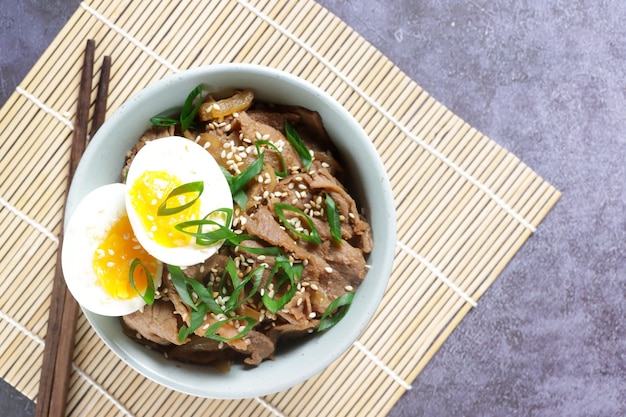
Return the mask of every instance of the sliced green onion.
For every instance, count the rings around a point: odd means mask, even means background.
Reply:
[[[157,213],[158,216],[169,216],[180,212],[192,206],[200,197],[204,189],[204,181],[197,181],[195,182],[185,183],[173,189],[159,207]],[[197,195],[190,201],[184,204],[178,206],[170,207],[167,206],[169,200],[179,195],[187,193],[193,193]]]
[[[265,268],[264,266],[259,266],[252,271],[240,281],[233,279],[233,289],[229,296],[229,299],[225,302],[225,306],[224,310],[226,314],[235,310],[241,306],[257,292],[260,286]],[[247,296],[240,300],[239,301],[240,295],[244,288],[252,279],[253,286],[250,292]],[[235,268],[235,272],[234,276],[237,276],[237,271]],[[228,274],[233,278],[232,272]],[[228,260],[232,262],[232,259]]]
[[[176,225],[174,229],[191,236],[196,237],[196,243],[200,245],[211,245],[223,240],[225,244],[237,246],[253,254],[260,255],[268,255],[277,256],[283,253],[280,248],[272,246],[268,247],[247,247],[240,244],[247,240],[258,240],[257,236],[246,234],[236,234],[228,227],[209,219],[214,213],[219,212],[226,213],[227,218],[225,224],[231,224],[233,210],[229,208],[223,208],[215,210],[207,215],[205,219],[182,222]],[[206,225],[213,226],[217,229],[207,232],[203,232],[201,227]],[[194,227],[196,231],[187,230]]]
[[[285,227],[286,227],[299,237],[309,242],[316,244],[321,244],[321,240],[318,232],[311,218],[298,208],[288,204],[280,203],[274,203],[274,209],[278,217]],[[311,233],[307,234],[297,231],[294,226],[285,216],[284,211],[289,211],[294,212],[302,216],[306,221]]]
[[[186,100],[181,111],[180,117],[181,131],[184,132],[187,130],[193,121],[202,103],[202,85],[198,85],[191,91]],[[194,107],[194,101],[197,101]],[[199,97],[198,101],[195,99]]]
[[[140,295],[147,305],[151,306],[154,302],[155,291],[154,284],[151,273],[146,266],[142,263],[140,259],[135,258],[131,263],[130,267],[129,276],[130,283],[133,289]],[[137,266],[141,266],[144,270],[146,274],[147,284],[144,294],[141,294],[137,288],[134,279],[134,273]]]
[[[312,158],[309,150],[304,143],[293,126],[287,121],[285,121],[285,126],[286,138],[295,149],[301,159],[303,164],[307,171],[311,169],[310,168],[312,163]]]
[[[255,146],[258,154],[261,155],[260,149],[260,145],[265,145],[270,147],[278,154],[282,167],[283,167],[282,171],[275,172],[276,176],[283,178],[287,176],[287,167],[283,156],[281,151],[271,142],[266,140],[255,140]]]
[[[212,312],[216,314],[224,313],[223,309],[218,304],[213,296],[213,293],[199,281],[187,277],[187,284],[191,286],[193,290],[196,294],[201,302]]]
[[[342,244],[341,226],[340,217],[340,212],[336,203],[327,192],[325,196],[326,204],[326,208],[327,218],[330,228],[331,236],[338,244]]]
[[[282,256],[276,258],[274,267],[266,284],[266,288],[262,296],[263,303],[267,310],[274,314],[281,310],[292,299],[296,292],[299,281],[303,271],[303,264],[298,264],[292,265],[286,257]],[[288,280],[288,287],[284,294],[277,299],[269,295],[267,288],[270,282],[274,282],[274,291],[277,292]],[[278,276],[276,280],[273,279]]]
[[[187,286],[187,278],[182,271],[180,267],[172,265],[168,265],[168,269],[170,274],[172,283],[178,294],[183,302],[194,310],[194,311],[198,309],[198,307],[193,300]]]
[[[204,321],[204,318],[208,311],[208,307],[204,304],[200,304],[197,310],[193,310],[190,315],[190,323],[188,328],[186,325],[181,326],[178,335],[178,341],[183,342],[185,338],[195,332],[199,328],[201,327]]]
[[[274,246],[266,247],[250,247],[239,244],[236,244],[239,248],[253,254],[258,255],[264,255],[277,256],[284,255],[283,251],[279,248]],[[240,241],[246,240],[250,240],[256,238],[256,236],[248,235],[236,235],[239,237],[245,237]]]
[[[346,314],[353,299],[355,292],[348,292],[333,300],[323,314],[317,329],[318,332],[324,331],[329,329],[338,323]]]
[[[179,120],[167,117],[156,116],[151,118],[150,117],[150,121],[153,125],[161,127],[173,126],[174,125],[179,124]]]
[[[221,208],[215,210],[210,213],[203,219],[186,221],[179,223],[174,226],[176,230],[191,236],[196,237],[196,243],[199,245],[211,245],[224,240],[239,240],[238,235],[233,232],[230,227],[224,226],[226,225],[230,225],[232,220],[233,210],[229,208]],[[215,213],[224,213],[226,216],[225,224],[221,224],[214,220],[212,220],[208,217],[213,217]],[[207,232],[203,231],[203,226],[211,226],[215,229]],[[195,231],[186,230],[190,228],[195,228]]]
[[[205,337],[221,342],[226,342],[234,340],[240,339],[246,335],[254,326],[257,322],[254,318],[247,316],[234,316],[217,322],[210,326],[205,333]],[[220,327],[229,322],[236,321],[246,321],[246,325],[243,330],[236,335],[231,338],[225,338],[216,334]]]
[[[153,125],[162,127],[167,126],[172,126],[180,124],[182,132],[185,132],[191,125],[202,103],[202,85],[198,85],[188,94],[178,119],[170,118],[171,117],[155,116],[149,119]]]
[[[263,169],[264,159],[264,153],[260,153],[259,157],[255,162],[251,164],[242,172],[238,175],[233,177],[232,181],[229,184],[231,193],[236,204],[243,209],[246,207],[248,198],[244,191],[243,191],[247,183],[261,173]]]

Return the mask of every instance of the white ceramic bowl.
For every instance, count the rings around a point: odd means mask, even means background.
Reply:
[[[360,126],[345,109],[326,93],[295,76],[265,67],[243,64],[223,64],[188,70],[158,81],[129,99],[102,126],[89,145],[78,167],[68,195],[66,220],[70,217],[78,202],[92,189],[108,183],[119,182],[125,154],[148,127],[150,116],[179,110],[187,95],[197,85],[202,83],[208,92],[233,87],[254,89],[257,98],[274,103],[302,106],[319,112],[329,134],[348,167],[351,177],[355,179],[357,201],[363,206],[372,227],[374,248],[367,261],[370,266],[366,278],[357,291],[349,311],[340,323],[328,331],[317,334],[287,350],[278,350],[274,361],[264,361],[260,366],[251,369],[236,365],[226,375],[209,367],[167,360],[160,354],[149,350],[123,335],[118,318],[100,316],[85,310],[85,315],[100,337],[123,361],[142,374],[158,383],[175,390],[196,396],[225,399],[246,398],[265,395],[292,387],[319,373],[346,351],[359,336],[373,316],[382,298],[391,272],[395,246],[395,213],[391,189],[385,170],[373,145]]]

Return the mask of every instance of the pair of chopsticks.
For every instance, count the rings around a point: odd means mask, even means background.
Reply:
[[[65,283],[61,266],[61,256],[63,237],[63,230],[61,230],[59,241],[47,331],[46,335],[42,368],[35,413],[35,417],[58,417],[65,416],[65,412],[71,371],[78,310],[78,304],[69,292]],[[87,145],[90,106],[94,65],[95,41],[88,39],[84,57],[71,150],[68,180],[68,190],[79,161]],[[111,57],[106,55],[103,59],[91,130],[89,136],[93,136],[103,122],[105,117],[111,64]]]

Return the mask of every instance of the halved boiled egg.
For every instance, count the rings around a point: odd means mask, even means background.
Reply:
[[[146,143],[138,152],[130,165],[126,180],[126,208],[131,224],[139,242],[150,254],[164,263],[180,266],[188,266],[200,263],[216,253],[222,242],[206,245],[198,245],[195,238],[175,227],[189,221],[201,220],[217,209],[233,209],[232,195],[226,179],[215,159],[201,146],[185,138],[173,136],[154,140]],[[172,210],[159,211],[160,207],[166,207]],[[230,223],[223,226],[230,227]]]
[[[156,289],[161,285],[162,263],[146,252],[135,237],[126,213],[125,204],[126,185],[122,184],[110,184],[98,188],[89,193],[79,204],[70,218],[64,235],[62,251],[62,266],[67,287],[81,306],[95,313],[110,316],[120,316],[136,311],[146,304],[141,295],[145,293],[148,282],[148,271]],[[131,265],[137,258],[143,267],[134,267],[133,279],[136,289],[132,287],[130,276]]]

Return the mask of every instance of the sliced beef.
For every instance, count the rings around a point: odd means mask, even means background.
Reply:
[[[258,122],[250,117],[247,113],[243,112],[239,116],[241,127],[240,133],[246,138],[253,142],[255,142],[260,139],[269,141],[273,143],[278,147],[278,143],[282,144],[282,155],[286,165],[288,168],[297,167],[302,167],[302,162],[294,148],[287,140],[281,131],[269,125]],[[273,151],[268,151],[265,157],[265,164],[270,166],[276,171],[280,171],[283,169],[281,161]]]
[[[209,338],[192,335],[187,343],[175,347],[168,352],[168,357],[179,361],[192,363],[207,364],[230,359],[233,355],[233,351],[229,349],[224,349],[221,343]]]
[[[180,345],[181,343],[177,337],[180,323],[174,313],[174,309],[172,304],[168,302],[160,300],[156,300],[152,306],[146,305],[143,309],[122,317],[122,319],[127,327],[133,330],[144,338],[160,345],[167,345],[171,344]]]
[[[269,337],[262,333],[252,329],[245,337],[247,347],[244,349],[235,348],[236,351],[249,355],[244,361],[247,365],[259,365],[263,360],[272,356],[275,350],[275,345]]]
[[[260,238],[271,245],[280,247],[289,252],[293,252],[300,251],[300,249],[292,237],[282,228],[273,215],[266,206],[262,206],[252,215],[245,215],[246,221],[244,227],[247,232]]]
[[[144,134],[131,150],[126,153],[125,164],[122,170],[122,181],[125,182],[126,176],[132,162],[135,156],[139,151],[146,143],[151,141],[157,139],[174,135],[175,131],[174,126],[161,127],[157,126],[153,126],[148,130]]]
[[[279,340],[294,339],[306,336],[316,329],[319,324],[319,320],[310,320],[305,322],[304,321],[297,324],[290,323],[278,325],[272,328],[268,331],[267,336],[276,344]]]
[[[171,303],[173,306],[173,312],[181,317],[182,321],[188,326],[190,322],[190,315],[189,308],[184,304],[174,286],[171,280],[169,272],[164,269],[164,277],[162,285],[165,296]]]

